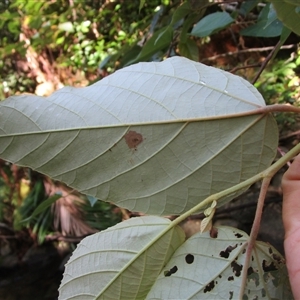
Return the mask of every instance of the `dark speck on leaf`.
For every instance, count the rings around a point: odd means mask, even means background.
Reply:
[[[177,266],[175,266],[169,270],[164,272],[164,276],[167,277],[168,277],[177,272],[178,269]]]
[[[243,237],[243,235],[239,233],[235,233],[235,235],[238,239],[239,238]]]
[[[247,272],[248,276],[252,274],[253,272],[254,274],[254,271],[252,267],[249,267]]]
[[[272,255],[273,261],[274,259],[277,263],[281,264],[284,264],[285,262],[285,260],[280,256],[275,253]]]
[[[241,273],[243,266],[239,264],[235,261],[234,260],[231,264],[231,266],[235,276],[238,277],[242,274]]]
[[[210,283],[205,286],[204,293],[210,292],[210,291],[214,289],[215,285],[214,281],[211,281]]]
[[[229,276],[228,279],[228,281],[233,281],[234,279],[234,277],[233,276]]]
[[[225,250],[220,252],[220,257],[227,258],[228,258],[230,254],[232,251],[233,250],[238,246],[236,245],[234,246],[228,246]]]
[[[188,254],[185,256],[185,260],[187,264],[192,264],[194,261],[194,255],[190,254]]]
[[[266,272],[277,271],[278,269],[278,268],[275,264],[274,262],[270,262],[269,265],[266,260],[263,260],[262,265],[262,267],[265,273]]]

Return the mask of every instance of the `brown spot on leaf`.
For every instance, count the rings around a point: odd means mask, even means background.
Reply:
[[[242,274],[241,273],[243,266],[239,264],[235,261],[234,260],[231,264],[231,267],[235,276],[238,277]]]
[[[274,260],[279,264],[285,264],[285,260],[281,257],[275,253],[272,254],[274,255],[271,255],[273,259]]]
[[[265,273],[266,272],[277,271],[278,269],[278,268],[275,263],[271,261],[271,262],[268,263],[266,260],[263,260],[262,265],[262,267]]]
[[[124,136],[126,143],[130,149],[136,149],[136,148],[143,140],[143,136],[141,134],[134,131],[130,131]]]
[[[219,255],[221,255],[219,256],[227,259],[232,251],[237,247],[237,243],[235,246],[228,246],[224,251],[222,250]]]
[[[206,285],[204,289],[204,293],[209,292],[214,289],[215,285],[215,283],[216,282],[212,281],[210,283]]]
[[[250,266],[247,271],[247,274],[248,276],[252,274],[253,272],[254,274],[254,269]]]

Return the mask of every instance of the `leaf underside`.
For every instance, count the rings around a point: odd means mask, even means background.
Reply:
[[[180,246],[159,276],[148,295],[146,299],[207,299],[211,300],[216,299],[239,299],[240,291],[242,284],[242,274],[245,258],[245,251],[247,246],[248,236],[246,233],[237,229],[228,227],[220,227],[215,229],[216,238],[211,237],[207,231],[205,234],[197,233]],[[243,299],[293,299],[284,259],[273,247],[266,243],[260,242],[256,242],[252,254],[252,259],[247,273],[248,275]]]
[[[245,258],[245,253],[249,237],[246,233],[235,228],[225,227],[214,228],[211,233],[197,233],[184,242],[185,237],[181,228],[177,226],[173,227],[168,219],[152,216],[147,216],[130,219],[106,230],[83,239],[75,251],[67,264],[62,282],[59,291],[59,299],[78,299],[82,300],[101,299],[195,299],[238,299],[242,283],[242,274]],[[293,299],[289,283],[284,259],[273,247],[266,243],[256,242],[252,252],[252,257],[247,273],[247,280],[244,299]]]
[[[141,63],[124,68],[88,87],[82,88],[65,87],[46,98],[29,95],[11,97],[0,103],[0,157],[16,164],[29,167],[65,183],[81,192],[102,200],[111,202],[130,210],[159,215],[180,214],[188,210],[210,195],[230,187],[254,175],[270,165],[275,155],[278,139],[277,125],[271,115],[251,115],[237,118],[237,114],[247,113],[265,105],[263,98],[252,85],[238,76],[179,57],[173,57],[159,63]]]
[[[164,266],[174,252],[184,241],[185,237],[181,228],[177,226],[171,229],[153,243],[153,241],[171,222],[167,219],[152,216],[140,217],[130,219],[106,230],[83,239],[66,265],[64,276],[59,291],[59,299],[78,299],[82,300],[99,299],[111,300],[120,299],[125,300],[140,299],[144,299]]]

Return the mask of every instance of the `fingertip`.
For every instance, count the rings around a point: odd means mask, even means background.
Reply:
[[[285,173],[283,176],[282,181],[282,187],[285,188],[286,183],[289,183],[286,181],[296,181],[300,180],[300,154],[298,154],[295,158],[293,162],[289,168]]]

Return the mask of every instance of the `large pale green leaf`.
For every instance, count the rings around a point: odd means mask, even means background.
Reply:
[[[151,214],[179,214],[193,207],[209,195],[230,187],[254,175],[270,165],[275,155],[278,141],[277,125],[270,114],[261,114],[237,117],[242,113],[248,113],[265,105],[263,98],[252,85],[238,76],[179,57],[174,57],[159,63],[141,63],[122,69],[90,86],[83,88],[65,87],[46,98],[29,95],[11,97],[0,103],[0,157],[17,164],[30,167],[55,179],[62,181],[84,193],[106,201],[113,202],[132,211],[140,211]]]
[[[81,241],[81,242],[66,265],[63,279],[59,291],[59,299],[78,299],[82,300],[97,299],[113,300],[120,299],[125,300],[144,299],[163,268],[177,248],[184,242],[185,236],[181,228],[177,226],[162,234],[163,231],[168,228],[170,221],[164,218],[150,216],[152,217],[142,217],[130,219],[106,230],[88,237]]]
[[[217,237],[210,237],[209,233],[197,234],[193,236],[180,246],[159,276],[148,295],[146,299],[207,299],[211,300],[228,299],[239,299],[240,290],[242,285],[242,272],[244,267],[247,244],[249,238],[247,234],[237,229],[226,227],[219,227],[217,233]],[[252,252],[252,257],[247,273],[248,275],[244,293],[243,299],[293,299],[290,287],[284,259],[273,247],[268,244],[257,241]]]
[[[278,18],[282,21],[285,26],[286,24],[286,26],[297,34],[300,35],[300,1],[298,0],[284,0],[280,1],[276,0],[267,0],[272,3],[277,13]]]

